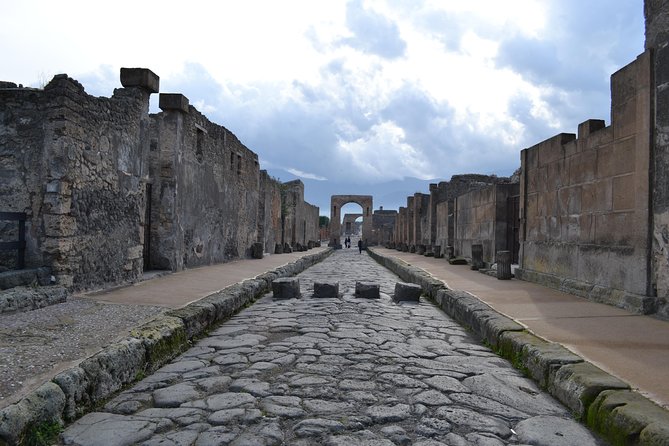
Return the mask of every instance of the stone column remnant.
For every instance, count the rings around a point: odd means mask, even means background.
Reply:
[[[483,267],[483,244],[472,244],[471,249],[471,270],[477,270]]]
[[[502,251],[498,251],[496,255],[497,265],[497,278],[500,280],[508,280],[512,278],[511,265],[511,252],[506,250]]]

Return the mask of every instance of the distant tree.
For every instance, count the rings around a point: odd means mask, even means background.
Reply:
[[[329,224],[330,219],[326,216],[319,216],[319,227],[327,227]]]

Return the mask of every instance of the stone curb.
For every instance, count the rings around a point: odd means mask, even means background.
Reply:
[[[498,312],[466,291],[452,290],[425,271],[396,258],[385,257],[368,247],[368,251],[375,260],[395,273],[404,280],[419,284],[427,295],[446,313],[489,344],[496,352],[537,382],[544,389],[570,409],[574,416],[614,445],[669,446],[669,411],[657,405],[637,392],[631,391],[628,384],[600,369],[558,344],[544,340],[527,331],[522,325]],[[440,282],[440,288],[434,281]]]
[[[94,355],[83,360],[79,365],[63,371],[15,404],[6,407],[0,411],[0,446],[26,445],[31,434],[46,425],[72,421],[102,404],[117,392],[156,370],[186,349],[194,338],[204,334],[214,324],[229,318],[244,307],[271,290],[271,282],[277,278],[292,276],[321,261],[332,253],[333,249],[329,248],[319,253],[309,255],[251,279],[230,286],[179,309],[168,311],[132,331],[129,337],[110,345]]]

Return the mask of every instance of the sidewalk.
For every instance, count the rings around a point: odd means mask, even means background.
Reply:
[[[96,292],[80,294],[74,297],[88,298],[103,303],[149,305],[160,306],[168,308],[178,308],[200,299],[236,283],[249,279],[297,260],[307,255],[315,254],[324,251],[327,247],[319,247],[307,251],[265,256],[261,259],[246,259],[189,269],[153,279],[140,282],[131,286]]]
[[[515,280],[504,281],[473,271],[467,266],[451,265],[445,260],[376,247],[376,251],[383,256],[394,257],[424,270],[446,283],[449,288],[469,292],[498,311],[522,324],[539,337],[561,344],[573,352],[607,372],[625,381],[634,389],[664,407],[669,409],[669,383],[667,372],[669,368],[669,323],[648,316],[636,315],[609,305],[601,304],[525,281]]]

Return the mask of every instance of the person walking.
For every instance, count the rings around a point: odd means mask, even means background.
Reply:
[[[361,239],[358,242],[359,253],[361,254],[363,246],[363,243]]]

